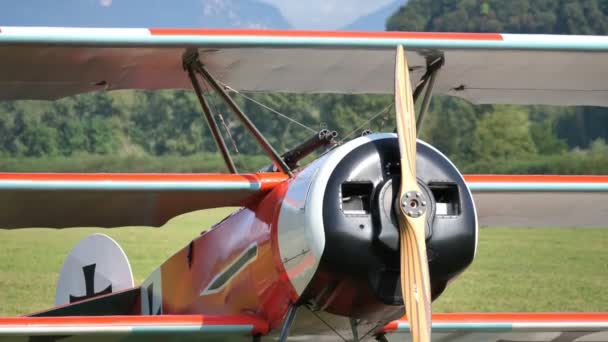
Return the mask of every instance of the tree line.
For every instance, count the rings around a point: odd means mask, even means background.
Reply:
[[[215,152],[216,147],[193,93],[188,91],[120,91],[118,92],[84,94],[52,102],[38,101],[21,101],[3,102],[0,106],[0,151],[5,167],[10,158],[42,158],[48,162],[68,157],[93,162],[92,171],[99,166],[100,157],[112,159],[124,167],[131,164],[120,163],[121,159],[145,158],[147,164],[158,165],[149,158],[183,156],[193,170],[206,171],[200,164],[209,164],[208,171],[222,171],[221,161]],[[578,134],[583,131],[580,109],[539,106],[474,106],[456,98],[440,97],[433,101],[421,133],[421,138],[431,143],[450,157],[459,167],[473,171],[503,171],[512,173],[518,170],[488,169],[509,161],[538,161],[540,157],[563,158],[608,157],[603,135],[582,137]],[[279,152],[285,152],[322,128],[338,130],[340,138],[350,139],[368,130],[375,132],[394,130],[394,112],[392,108],[392,96],[354,95],[248,94],[249,98],[288,116],[298,122],[290,121],[239,95],[234,98]],[[210,95],[209,99],[221,131],[232,154],[245,157],[262,155],[261,150],[234,116],[216,97]],[[608,117],[595,108],[582,108],[591,112],[598,111],[595,124],[606,125]],[[267,162],[264,158],[254,158],[253,166],[258,167]],[[205,152],[205,163],[195,157]],[[143,170],[132,164],[122,171],[133,169]],[[598,164],[596,173],[606,172]],[[568,134],[574,134],[577,139],[569,139]],[[96,158],[83,158],[92,155],[101,156]]]

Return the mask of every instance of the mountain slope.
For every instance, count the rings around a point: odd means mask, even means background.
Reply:
[[[389,17],[398,10],[401,6],[405,6],[408,0],[395,0],[387,5],[373,12],[368,14],[361,17],[349,24],[340,29],[342,30],[355,31],[384,31],[386,27],[386,23]]]
[[[183,0],[178,3],[162,0],[68,0],[54,1],[23,0],[14,2],[9,6],[4,6],[0,12],[0,25],[7,26],[64,26],[87,27],[195,27],[218,28],[265,28],[288,29],[290,25],[275,7],[257,0]]]

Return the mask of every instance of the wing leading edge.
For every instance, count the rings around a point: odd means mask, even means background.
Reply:
[[[0,213],[0,228],[51,227],[56,228],[93,226],[98,227],[140,226],[161,226],[171,218],[187,212],[203,209],[230,206],[244,206],[263,195],[275,186],[288,178],[280,173],[236,174],[71,174],[49,173],[1,173],[0,178],[0,205],[3,209]]]
[[[208,69],[222,82],[236,90],[253,91],[316,93],[392,93],[394,47],[402,43],[407,49],[414,82],[423,74],[427,63],[443,55],[445,63],[435,85],[435,94],[461,97],[475,103],[497,103],[608,106],[608,88],[605,83],[608,57],[608,37],[498,34],[396,32],[327,32],[305,31],[175,29],[106,29],[15,27],[0,27],[0,99],[53,99],[90,91],[121,89],[191,89],[182,67],[182,56],[187,48],[196,48]]]

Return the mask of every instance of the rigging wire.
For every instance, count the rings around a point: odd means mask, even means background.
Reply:
[[[292,122],[312,132],[317,132],[317,131],[294,119],[285,114],[278,111],[248,96],[244,94],[224,83],[218,82],[229,91],[233,92],[241,96],[247,100],[252,102],[279,116]],[[387,114],[393,106],[393,103],[391,103],[375,114],[361,125],[351,131],[340,140],[340,142],[344,142],[344,141],[355,133],[363,128],[378,117],[384,114]],[[382,125],[384,127],[384,121]]]
[[[356,132],[360,130],[366,126],[372,121],[381,115],[388,113],[388,111],[392,108],[393,104],[391,103],[384,108],[380,111],[372,116],[372,117],[356,128],[354,129],[342,138],[341,141],[345,140]]]
[[[306,307],[309,311],[310,312],[319,320],[331,330],[339,337],[345,342],[349,341],[341,335],[338,331],[324,320],[314,311],[307,307]]]
[[[241,96],[247,100],[252,102],[264,108],[269,111],[282,117],[314,133],[318,132],[317,131],[292,118],[287,115],[280,112],[254,99],[246,95],[227,85],[223,83],[219,82],[220,84],[228,90],[233,92]]]
[[[241,154],[240,153],[235,140],[232,135],[230,130],[225,121],[223,115],[219,112],[218,111],[218,116],[220,119],[229,138],[230,139],[236,153],[239,154]]]
[[[213,103],[212,101],[208,101],[210,106],[213,107],[213,111],[216,113],[220,120],[225,130],[227,135],[231,142],[235,151],[235,153],[240,154],[239,150],[237,146],[236,142],[233,137],[229,128],[226,123],[222,114],[221,113]],[[206,82],[202,82],[203,88],[204,86],[206,94],[211,94],[210,90],[207,86]]]

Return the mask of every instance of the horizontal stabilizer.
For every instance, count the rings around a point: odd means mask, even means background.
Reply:
[[[50,227],[54,228],[81,227],[160,226],[175,216],[197,210],[229,206],[243,206],[261,196],[288,177],[280,173],[234,174],[93,174],[31,173],[0,173],[0,228]]]
[[[126,315],[131,315],[139,312],[140,287],[134,288],[109,294],[87,299],[71,304],[60,306],[54,308],[29,315],[31,317],[50,317],[73,316],[103,316]]]

